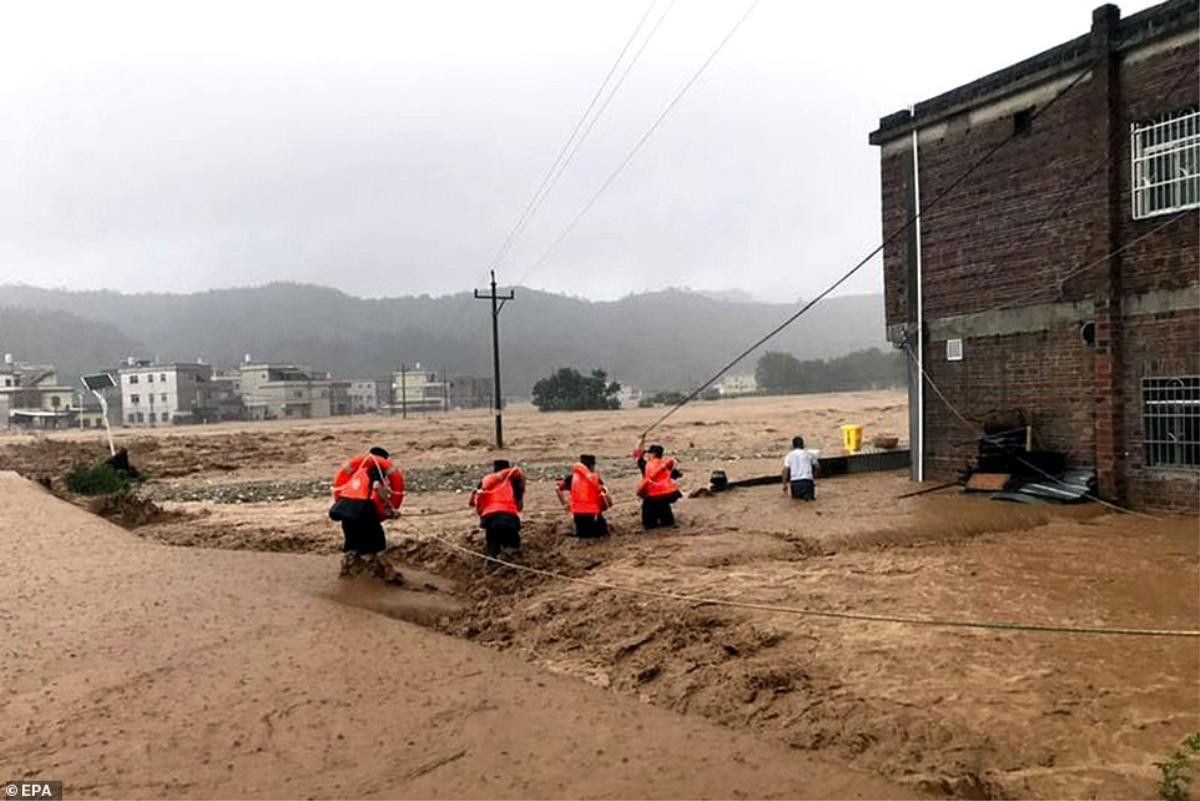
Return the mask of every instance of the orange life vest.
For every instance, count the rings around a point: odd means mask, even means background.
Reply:
[[[572,478],[570,490],[570,513],[578,515],[598,515],[611,505],[611,500],[603,486],[597,473],[590,471],[583,463],[576,463],[572,469]]]
[[[404,478],[400,470],[392,464],[390,460],[371,454],[363,454],[351,458],[340,468],[333,481],[333,496],[335,500],[343,498],[357,500],[372,500],[380,517],[387,517],[389,510],[398,510],[403,503],[405,490]],[[372,468],[377,468],[383,482],[383,492],[378,486],[372,487],[370,472]]]
[[[520,509],[517,503],[514,482],[524,481],[524,473],[517,467],[511,467],[485,476],[481,483],[481,487],[473,492],[469,504],[474,507],[481,518],[500,513],[506,513],[519,516]]]
[[[644,498],[655,498],[667,496],[678,493],[678,487],[670,476],[675,466],[675,461],[671,459],[661,459],[652,457],[646,461],[643,478],[637,487],[637,496]]]

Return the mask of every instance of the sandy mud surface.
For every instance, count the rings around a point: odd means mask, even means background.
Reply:
[[[1020,506],[946,492],[901,500],[915,488],[904,471],[818,480],[816,504],[797,505],[772,485],[680,502],[677,530],[641,533],[629,449],[660,410],[548,415],[514,409],[505,418],[511,447],[502,454],[524,465],[531,476],[522,564],[562,576],[533,575],[485,563],[450,546],[478,550],[483,542],[464,499],[495,452],[487,447],[492,418],[482,414],[404,420],[365,417],[292,424],[243,425],[120,435],[151,478],[139,492],[162,509],[130,532],[144,541],[214,551],[284,551],[320,560],[328,576],[336,575],[341,534],[325,516],[329,478],[344,456],[376,443],[391,449],[413,486],[402,520],[389,524],[389,563],[405,576],[408,600],[369,600],[384,617],[409,620],[618,697],[714,724],[792,754],[837,759],[913,792],[973,798],[1144,797],[1154,794],[1157,762],[1200,725],[1200,649],[1195,639],[1124,637],[849,621],[625,593],[568,580],[572,578],[699,598],[784,607],[969,621],[1186,629],[1200,628],[1200,530],[1195,519],[1149,520],[1119,515],[1097,506]],[[867,436],[904,431],[906,411],[899,392],[693,403],[653,433],[683,465],[685,490],[703,486],[713,468],[737,478],[776,473],[792,433],[829,453],[839,450],[841,423],[865,424]],[[575,541],[553,495],[553,480],[583,451],[597,453],[602,474],[620,502],[610,514],[615,536],[598,543]],[[95,455],[99,440],[58,433],[49,439],[0,438],[0,465],[52,480],[63,465]]]

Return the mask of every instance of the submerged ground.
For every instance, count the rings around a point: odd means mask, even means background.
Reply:
[[[322,565],[324,602],[376,612],[368,626],[420,625],[499,650],[567,680],[725,727],[770,749],[831,759],[882,776],[894,790],[973,797],[1143,797],[1154,794],[1157,762],[1200,725],[1200,650],[1195,639],[1102,636],[851,621],[634,594],[596,584],[767,606],[976,621],[1195,630],[1200,619],[1200,551],[1196,519],[1141,519],[1094,507],[1014,506],[949,492],[901,499],[915,488],[903,472],[819,480],[817,504],[797,506],[772,485],[680,502],[678,530],[645,535],[638,526],[630,448],[660,410],[548,415],[515,409],[506,416],[507,456],[523,464],[532,477],[523,564],[559,574],[558,579],[489,565],[447,544],[477,551],[481,541],[464,499],[490,458],[491,417],[482,413],[405,420],[373,417],[120,433],[134,460],[151,478],[141,490],[167,513],[132,512],[125,520],[143,541],[207,549],[305,552]],[[724,469],[733,479],[776,472],[791,435],[804,434],[810,447],[837,450],[840,423],[862,423],[868,435],[902,432],[906,415],[902,394],[886,392],[694,403],[653,434],[682,462],[687,490],[703,485],[712,469]],[[340,534],[326,517],[328,479],[344,457],[376,443],[390,449],[410,480],[405,519],[390,525],[391,561],[408,579],[401,589],[368,579],[336,580]],[[597,453],[604,477],[622,503],[611,513],[616,535],[598,544],[572,540],[551,486],[580,452]],[[45,440],[0,437],[0,465],[33,477],[59,477],[71,463],[104,455],[99,436],[62,433]],[[256,594],[295,580],[288,570],[258,556]],[[223,565],[227,555],[190,549],[190,565]],[[630,794],[623,785],[588,794]]]

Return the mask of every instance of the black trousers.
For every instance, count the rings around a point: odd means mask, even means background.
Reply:
[[[648,530],[653,528],[675,526],[675,520],[671,506],[679,497],[678,493],[671,495],[653,498],[643,498],[642,503],[642,521],[644,529]]]
[[[487,516],[481,520],[481,528],[485,530],[486,550],[489,555],[496,556],[505,548],[518,549],[522,546],[520,537],[521,519],[515,515],[501,512]]]
[[[790,482],[790,490],[791,498],[800,500],[811,501],[815,501],[815,482],[811,479],[799,479]]]
[[[365,555],[380,553],[386,549],[386,538],[381,521],[372,514],[366,514],[362,519],[354,520],[345,519],[341,520],[344,537],[343,552]]]
[[[575,535],[580,538],[597,538],[607,536],[609,532],[607,521],[602,515],[574,514]]]

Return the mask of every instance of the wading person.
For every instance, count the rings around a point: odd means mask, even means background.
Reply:
[[[672,505],[683,496],[674,481],[682,475],[676,468],[675,459],[664,459],[664,448],[660,445],[652,445],[644,449],[644,435],[632,454],[643,476],[637,488],[637,496],[642,499],[642,518],[643,528],[647,530],[662,527],[675,526],[675,520]]]
[[[333,480],[333,504],[329,513],[330,518],[341,523],[344,537],[343,551],[350,557],[367,557],[383,552],[388,547],[382,524],[383,520],[398,517],[404,498],[405,487],[402,473],[390,460],[388,452],[381,447],[372,447],[368,453],[352,457],[339,470]]]
[[[793,449],[785,456],[782,473],[783,491],[790,494],[793,499],[808,501],[815,501],[815,492],[814,471],[819,470],[819,463],[815,452],[806,450],[802,436],[795,436],[792,441]]]
[[[602,513],[612,505],[606,488],[596,470],[596,460],[594,455],[584,453],[564,478],[557,483],[556,491],[560,502],[573,515],[575,535],[580,538],[596,538],[609,535],[608,524]]]
[[[514,467],[506,460],[496,460],[493,465],[493,472],[484,477],[469,499],[469,505],[474,507],[480,518],[480,526],[485,532],[487,554],[494,557],[499,555],[503,549],[521,549],[520,529],[525,487],[525,475],[519,467]]]

